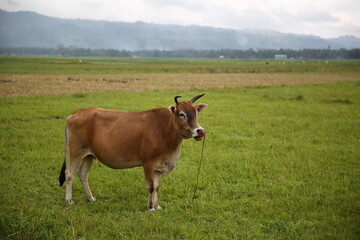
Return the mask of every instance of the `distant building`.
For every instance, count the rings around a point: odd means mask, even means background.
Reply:
[[[282,60],[287,59],[287,55],[279,54],[278,54],[274,56],[275,59]]]

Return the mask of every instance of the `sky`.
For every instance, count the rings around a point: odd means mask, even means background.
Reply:
[[[331,38],[346,35],[353,35],[360,38],[360,0],[0,0],[0,9],[8,11],[31,11],[49,16],[72,19],[85,19],[132,22],[140,21],[149,23],[164,24],[173,24],[185,26],[194,25],[207,26],[242,30],[243,29],[271,30],[286,33],[313,35],[325,38]]]

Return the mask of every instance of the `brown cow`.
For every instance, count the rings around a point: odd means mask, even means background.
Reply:
[[[168,108],[158,108],[140,112],[129,112],[117,110],[108,110],[97,108],[79,109],[67,118],[65,131],[64,162],[59,177],[60,187],[66,181],[66,202],[70,205],[74,204],[72,197],[72,183],[77,171],[80,178],[88,201],[96,201],[88,185],[88,174],[93,160],[97,159],[104,164],[115,169],[122,169],[143,166],[144,170],[147,188],[149,195],[148,206],[149,210],[161,209],[158,203],[158,191],[161,175],[166,175],[173,169],[179,157],[181,144],[183,139],[193,138],[201,141],[205,134],[205,130],[197,123],[197,114],[208,106],[204,104],[192,105],[196,100],[205,94],[194,97],[189,101],[178,102],[179,95],[175,97],[176,105]],[[70,163],[66,169],[66,156],[67,144],[69,148]]]

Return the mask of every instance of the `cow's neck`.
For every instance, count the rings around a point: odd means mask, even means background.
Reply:
[[[168,139],[168,143],[172,148],[177,149],[182,142],[182,138],[175,126],[174,117],[175,116],[171,113],[170,113],[167,118],[167,129],[171,129],[171,131],[167,133],[169,135],[165,137]]]

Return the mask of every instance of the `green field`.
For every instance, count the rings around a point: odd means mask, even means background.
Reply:
[[[85,74],[109,74],[132,73],[315,73],[313,72],[322,73],[360,73],[360,60],[289,60],[285,61],[273,60],[238,60],[216,59],[148,59],[126,58],[86,58],[34,57],[0,57],[0,72],[4,74],[49,74],[56,75],[65,73],[74,75]]]
[[[0,96],[0,239],[360,239],[360,81],[341,81],[341,74],[359,74],[359,63],[355,61],[333,61],[333,71],[339,74],[340,82],[305,85],[275,85],[227,88],[159,89],[148,91],[112,91],[91,93],[83,92],[42,96]],[[91,203],[86,202],[79,178],[75,178],[73,197],[76,204],[72,207],[65,204],[65,188],[59,187],[57,178],[62,164],[63,146],[64,118],[78,108],[94,106],[105,108],[137,111],[172,105],[174,95],[181,95],[188,99],[203,92],[207,93],[199,102],[207,103],[208,107],[199,117],[199,122],[207,131],[203,162],[196,200],[192,203],[202,143],[191,140],[184,141],[179,162],[173,171],[162,179],[159,194],[159,200],[163,210],[152,212],[146,211],[147,195],[142,169],[113,170],[95,162],[90,173],[89,182],[97,202]],[[1,58],[0,68],[4,76],[26,74],[37,76],[43,74],[65,74],[72,77],[85,72],[70,63],[66,71],[64,63],[43,65],[44,61],[52,62],[52,58],[37,58],[41,67],[32,69],[37,64],[24,58],[10,58],[12,63]],[[224,61],[222,67],[239,65],[243,72],[260,65],[254,74],[277,74],[277,62],[245,61]],[[140,72],[144,73],[157,64],[167,65],[166,60],[136,59]],[[90,74],[96,74],[96,68],[123,66],[122,64],[88,64]],[[191,72],[187,60],[169,60],[176,70],[182,64],[186,66],[185,73]],[[211,69],[216,65],[208,65],[205,60],[198,60],[196,68]],[[125,59],[96,59],[90,61],[121,62]],[[79,59],[58,58],[57,61],[74,61]],[[320,75],[326,73],[320,68],[313,72]],[[118,72],[108,73],[103,69],[101,74],[121,74]],[[0,87],[12,82],[2,82]],[[286,74],[292,76],[290,69]]]

